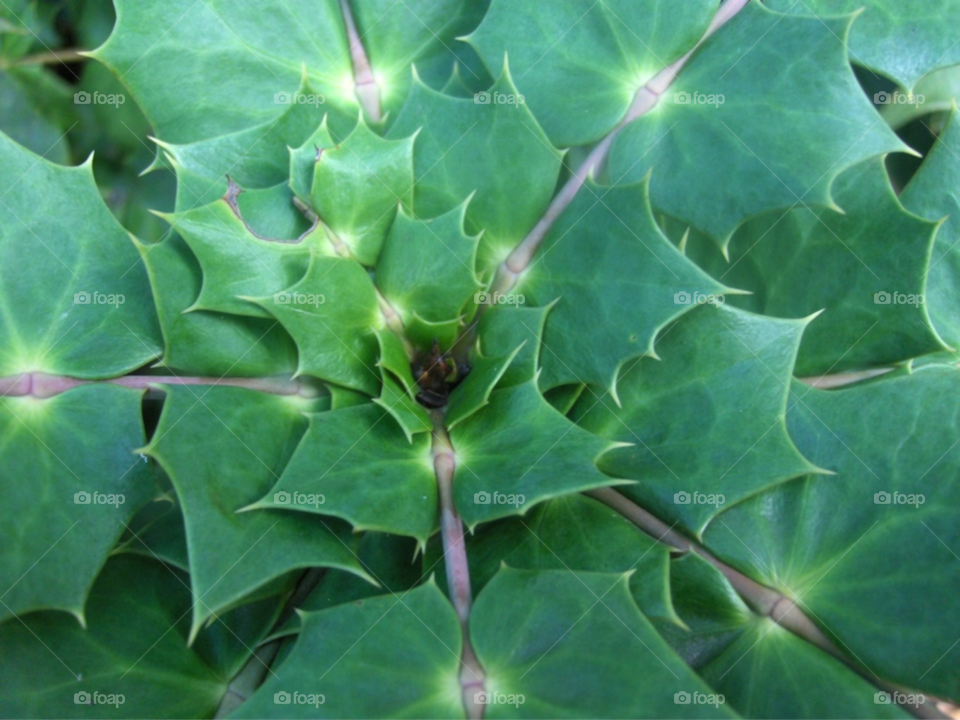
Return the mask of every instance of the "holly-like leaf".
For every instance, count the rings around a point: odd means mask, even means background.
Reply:
[[[725,247],[737,226],[749,217],[769,210],[801,204],[835,206],[829,190],[838,173],[867,158],[907,149],[881,121],[857,83],[849,65],[845,47],[852,18],[809,18],[775,13],[760,3],[751,3],[706,42],[691,59],[656,109],[627,126],[612,146],[609,173],[614,180],[638,180],[654,167],[651,192],[654,207],[704,232]],[[795,121],[796,104],[799,97],[807,97],[802,121]],[[796,132],[787,139],[780,129],[790,126]]]
[[[785,0],[770,0],[769,5],[779,11],[817,17],[834,16],[845,13],[857,13],[848,41],[850,60],[895,80],[909,90],[922,77],[933,70],[960,63],[960,49],[942,29],[946,26],[955,26],[960,20],[960,7],[951,0],[931,0],[915,7],[908,8],[893,0],[807,0],[798,4]]]
[[[413,442],[413,434],[432,431],[433,427],[429,417],[423,407],[388,373],[383,373],[383,383],[380,397],[373,400],[374,403],[387,410],[403,431],[409,442]]]
[[[5,439],[0,449],[0,535],[6,539],[0,546],[0,584],[5,588],[0,602],[0,618],[6,619],[39,609],[55,609],[70,612],[83,624],[85,600],[111,549],[136,511],[159,491],[146,464],[132,452],[145,441],[140,411],[141,392],[115,386],[90,384],[78,387],[50,398],[18,397],[0,398],[0,435]]]
[[[436,217],[458,206],[474,193],[467,209],[465,223],[466,231],[473,236],[483,230],[479,252],[480,266],[486,268],[503,259],[534,225],[549,204],[559,174],[561,153],[552,146],[528,108],[524,104],[484,103],[447,96],[415,80],[408,99],[388,134],[392,138],[406,137],[419,130],[414,148],[416,173],[415,204],[418,217]],[[489,92],[516,98],[518,92],[505,65],[502,74]]]
[[[645,614],[672,623],[680,623],[672,607],[668,547],[656,542],[618,514],[595,500],[580,494],[572,494],[549,500],[535,507],[525,518],[509,518],[478,526],[474,533],[467,535],[466,544],[470,565],[472,591],[477,595],[505,564],[511,568],[531,570],[563,570],[612,573],[633,571],[630,577],[631,593]],[[445,587],[445,574],[440,543],[432,543],[424,561],[425,568],[435,568],[440,586]]]
[[[533,380],[537,375],[542,335],[547,316],[554,304],[542,307],[513,307],[505,304],[490,306],[483,314],[477,327],[480,353],[488,357],[494,357],[506,355],[519,347],[519,351],[498,382],[498,387],[504,388]]]
[[[194,303],[202,289],[202,271],[195,255],[179,236],[171,233],[165,240],[154,244],[137,244],[154,290],[165,348],[160,364],[175,373],[220,377],[227,375],[252,377],[278,375],[291,376],[297,369],[297,347],[277,319],[239,316],[201,311],[186,312]]]
[[[522,349],[522,345],[516,348],[508,355],[500,357],[472,357],[472,369],[464,381],[451,393],[444,418],[446,427],[452,428],[475,413],[488,404],[490,395],[517,355]]]
[[[608,452],[598,464],[606,474],[639,481],[620,490],[668,522],[677,522],[698,536],[717,513],[742,499],[784,481],[818,470],[799,453],[788,435],[785,418],[793,365],[806,322],[801,320],[775,320],[733,309],[705,306],[690,313],[665,332],[656,349],[660,359],[644,358],[621,374],[618,384],[622,408],[589,392],[580,401],[583,415],[577,424],[605,438],[632,444]]]
[[[360,600],[303,616],[303,629],[289,658],[233,716],[239,718],[319,718],[368,717],[459,718],[464,716],[457,679],[462,641],[456,614],[432,580],[409,592]],[[293,693],[304,698],[291,704]]]
[[[157,140],[158,145],[165,151],[177,174],[177,211],[183,211],[213,202],[227,193],[227,176],[246,189],[262,189],[287,181],[289,177],[289,147],[297,147],[312,137],[320,124],[326,125],[326,109],[323,104],[294,102],[287,105],[281,105],[282,115],[263,124],[239,131],[179,145]],[[294,97],[317,97],[320,93],[305,80]]]
[[[837,476],[812,477],[787,483],[729,509],[705,532],[705,543],[727,561],[799,602],[802,610],[880,677],[923,691],[954,698],[960,691],[955,671],[959,650],[951,645],[960,634],[960,615],[955,587],[960,580],[960,566],[953,554],[960,545],[956,510],[960,497],[960,453],[956,441],[960,428],[956,405],[951,400],[960,385],[960,374],[955,367],[929,366],[918,371],[832,391],[817,390],[795,383],[787,425],[800,450],[819,466],[837,472]]]
[[[374,265],[399,205],[412,212],[412,189],[414,181],[414,144],[416,133],[398,140],[385,140],[371,130],[361,117],[353,132],[334,147],[322,151],[316,164],[311,196],[313,207],[323,221],[363,265]]]
[[[723,279],[754,292],[753,297],[733,298],[733,302],[777,317],[803,317],[824,310],[806,330],[797,361],[797,375],[804,376],[894,363],[946,348],[929,318],[935,301],[944,300],[936,309],[949,317],[958,313],[956,299],[941,290],[936,297],[924,298],[928,265],[938,226],[905,211],[893,192],[880,158],[848,170],[835,182],[835,196],[846,212],[840,213],[824,208],[813,210],[799,207],[786,214],[775,212],[747,223],[736,235],[730,249],[731,265],[714,256],[714,274],[730,273]]]
[[[0,712],[5,717],[104,717],[107,713],[130,718],[181,717],[211,717],[227,690],[229,678],[222,675],[195,650],[187,647],[188,620],[191,599],[186,575],[152,560],[126,555],[110,560],[91,592],[86,629],[79,627],[72,618],[56,612],[29,614],[22,620],[0,624],[0,669],[5,680],[0,691]],[[98,693],[97,704],[93,703],[93,693]]]
[[[383,408],[367,404],[333,411],[309,415],[310,425],[295,453],[273,489],[251,507],[258,508],[281,508],[304,513],[318,513],[340,517],[350,522],[356,531],[371,530],[394,533],[417,538],[422,546],[435,527],[437,510],[437,487],[428,437],[418,433],[409,439]],[[316,496],[324,498],[315,504],[296,501],[302,496]]]
[[[313,255],[307,273],[298,283],[270,297],[250,298],[277,318],[297,344],[299,355],[297,375],[306,374],[372,395],[377,394],[379,383],[374,367],[378,344],[375,331],[385,327],[371,279],[360,264],[350,259]]]
[[[562,147],[587,144],[603,137],[623,118],[637,91],[659,71],[689,51],[704,34],[719,4],[717,0],[695,0],[683,4],[682,13],[663,0],[609,0],[599,3],[583,0],[561,4],[514,3],[507,0],[494,0],[480,27],[466,40],[473,45],[491,72],[499,72],[504,56],[508,52],[518,87],[555,145]]]
[[[37,371],[83,378],[106,378],[124,374],[150,361],[161,353],[160,333],[146,275],[130,238],[102,202],[94,180],[91,160],[76,168],[58,166],[26,150],[0,132],[0,305],[6,309],[0,328],[0,377]]]
[[[589,383],[611,389],[616,398],[616,376],[623,363],[630,357],[653,353],[654,337],[668,322],[694,307],[690,302],[724,293],[726,289],[688,261],[667,239],[656,225],[649,208],[647,179],[641,184],[604,188],[589,182],[548,233],[535,259],[516,289],[530,304],[545,305],[560,299],[550,312],[543,341],[541,387],[547,389],[567,383]]]
[[[244,298],[259,297],[277,294],[273,299],[278,303],[297,299],[279,292],[301,281],[306,272],[313,254],[333,255],[333,251],[323,231],[318,225],[297,241],[286,242],[260,237],[253,233],[241,216],[233,193],[209,205],[177,214],[163,216],[179,233],[194,253],[202,269],[203,283],[200,293],[191,309],[267,318],[273,317],[270,312]]]
[[[470,633],[474,648],[486,674],[486,691],[524,697],[523,703],[512,706],[502,702],[489,705],[484,717],[581,717],[597,715],[605,717],[664,717],[677,715],[675,695],[682,692],[709,695],[713,692],[681,661],[640,612],[630,594],[629,574],[587,573],[558,570],[532,571],[503,568],[479,596],[471,614]],[[699,703],[683,706],[683,717],[734,717],[733,712],[719,701],[715,704]],[[637,682],[638,672],[644,681]]]
[[[924,271],[925,282],[923,290],[930,319],[940,337],[955,348],[960,347],[960,279],[960,184],[960,122],[957,112],[953,111],[947,124],[920,168],[899,197],[906,209],[928,220],[941,223],[928,259],[929,265]]]
[[[227,3],[220,0],[198,3],[187,0],[151,5],[119,0],[117,24],[107,42],[92,54],[124,80],[159,136],[167,142],[184,144],[226,135],[277,121],[289,107],[290,95],[300,88],[304,75],[323,96],[323,104],[355,117],[358,107],[352,91],[350,53],[339,5],[335,0],[321,0],[305,5],[285,5],[266,15],[257,3]],[[183,103],[184,98],[203,98],[202,102]]]
[[[292,570],[314,566],[338,567],[365,576],[350,547],[349,529],[342,523],[302,514],[272,511],[236,512],[260,498],[275,483],[306,429],[307,422],[302,413],[307,404],[302,400],[238,388],[163,386],[167,396],[157,432],[146,452],[163,466],[173,483],[182,508],[187,535],[193,605],[192,639],[206,620],[239,601],[268,582]]]
[[[595,467],[594,460],[613,445],[592,435],[568,421],[545,401],[532,380],[522,384],[493,392],[487,405],[452,429],[450,434],[457,457],[454,485],[454,499],[458,512],[468,526],[515,514],[523,515],[539,502],[568,493],[630,482],[605,476]]]
[[[401,209],[391,228],[377,266],[376,281],[383,295],[406,323],[410,322],[415,311],[422,319],[432,322],[443,322],[458,318],[471,297],[482,287],[475,273],[477,248],[480,236],[468,237],[462,229],[468,206],[466,201],[460,206],[432,220],[422,220],[409,216]]]

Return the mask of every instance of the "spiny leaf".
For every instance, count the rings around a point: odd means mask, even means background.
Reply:
[[[616,397],[616,376],[622,364],[631,357],[652,353],[655,335],[667,323],[693,307],[690,300],[722,294],[726,289],[685,258],[662,234],[651,215],[648,202],[648,180],[640,184],[604,188],[589,182],[559,219],[545,239],[533,263],[516,288],[531,303],[544,306],[560,298],[550,313],[543,341],[541,387],[547,389],[566,383],[589,383],[611,389]]]
[[[604,475],[597,470],[594,460],[611,445],[576,426],[554,410],[539,393],[534,380],[522,384],[492,392],[489,404],[459,424],[450,433],[457,459],[454,487],[454,499],[458,512],[468,526],[515,514],[524,514],[536,504],[552,497],[593,488],[628,483]]]
[[[320,513],[344,518],[354,525],[355,530],[374,530],[416,537],[422,545],[435,527],[437,508],[437,489],[428,437],[418,434],[409,439],[381,407],[367,404],[328,412],[309,415],[310,426],[275,487],[253,507],[281,508],[302,513]],[[295,494],[321,495],[324,499],[316,504],[297,504]]]
[[[458,206],[474,192],[466,213],[466,231],[472,235],[484,231],[479,250],[480,266],[486,268],[503,259],[534,225],[549,204],[559,173],[561,153],[552,146],[525,104],[483,103],[446,96],[415,80],[408,99],[388,134],[392,138],[405,137],[419,130],[415,147],[416,185],[414,189],[417,217],[435,217]],[[517,91],[505,65],[503,73],[489,92],[516,97]]]
[[[777,211],[747,223],[737,234],[730,248],[731,266],[713,254],[714,274],[755,293],[754,297],[732,298],[733,302],[777,317],[802,317],[825,310],[810,324],[800,348],[796,372],[801,376],[830,373],[897,362],[947,348],[931,323],[930,312],[940,295],[925,300],[926,273],[938,226],[905,211],[893,192],[881,159],[872,160],[846,171],[835,183],[836,197],[846,211],[841,214],[828,209],[795,208],[786,215]],[[948,296],[938,312],[952,315],[957,300]]]
[[[163,466],[174,484],[183,512],[187,535],[193,603],[192,639],[205,621],[270,581],[294,569],[316,566],[335,566],[365,576],[350,547],[349,530],[343,522],[319,520],[306,514],[270,511],[236,512],[258,499],[273,486],[306,430],[307,422],[302,413],[305,401],[237,388],[164,386],[167,397],[155,437],[146,452]]]
[[[452,428],[478,411],[488,404],[490,395],[523,346],[519,345],[508,355],[497,357],[473,357],[472,362],[472,369],[464,381],[451,393],[444,418],[446,427]]]
[[[271,297],[250,298],[276,317],[297,343],[299,354],[298,375],[306,374],[372,395],[377,394],[379,383],[378,376],[373,367],[376,361],[377,341],[374,332],[384,326],[372,281],[363,267],[353,260],[314,255],[305,276],[298,283]]]
[[[145,442],[140,412],[141,392],[115,386],[91,384],[75,388],[51,398],[15,397],[0,398],[0,508],[0,536],[7,538],[0,546],[0,584],[4,588],[0,618],[7,619],[36,609],[67,610],[83,623],[85,599],[109,552],[136,511],[158,491],[148,466],[130,451]]]
[[[164,355],[159,363],[174,373],[218,377],[229,375],[237,377],[252,377],[278,375],[291,376],[297,369],[297,349],[292,339],[277,320],[199,311],[186,312],[198,297],[202,286],[202,271],[194,254],[178,235],[170,234],[164,241],[153,244],[137,244],[154,290],[164,341]]]
[[[485,356],[492,357],[503,356],[520,346],[519,351],[498,382],[498,388],[504,388],[524,383],[537,377],[542,335],[547,316],[554,304],[542,307],[510,306],[505,304],[492,306],[486,309],[479,322],[477,332],[480,352]]]
[[[525,702],[515,707],[502,702],[490,705],[485,717],[630,717],[663,717],[676,715],[675,693],[682,692],[711,694],[711,690],[680,660],[640,613],[630,594],[628,574],[570,572],[566,570],[526,571],[504,568],[487,584],[473,608],[469,634],[486,675],[485,688],[490,693],[522,694]],[[735,717],[725,705],[685,704],[682,717]],[[637,683],[638,672],[645,680]]]
[[[58,166],[26,150],[0,132],[0,304],[5,310],[0,329],[0,377],[37,371],[83,378],[101,378],[119,376],[149,362],[161,353],[160,333],[146,275],[129,237],[102,202],[93,177],[92,160],[76,168]]]
[[[507,51],[521,91],[552,141],[559,147],[589,144],[609,132],[625,114],[637,91],[661,69],[683,55],[699,41],[718,7],[718,0],[694,0],[684,3],[681,10],[665,0],[606,0],[600,4],[585,0],[560,4],[515,3],[507,0],[494,0],[480,27],[466,39],[475,47],[491,72],[498,72]]]
[[[414,173],[413,163],[415,133],[400,140],[385,140],[371,131],[361,117],[353,132],[333,148],[323,150],[317,159],[312,189],[312,204],[321,219],[364,265],[374,265],[399,205],[412,212]]]
[[[100,717],[109,712],[131,718],[146,718],[166,714],[179,717],[212,717],[230,682],[194,650],[187,647],[187,617],[191,601],[186,576],[156,561],[125,555],[110,560],[90,594],[88,628],[80,628],[73,619],[55,611],[25,615],[23,621],[0,624],[0,668],[6,681],[0,689],[0,712],[6,717]],[[99,706],[76,693],[105,695]],[[110,695],[122,695],[113,707],[105,704]]]
[[[622,409],[591,392],[581,398],[579,425],[603,437],[632,444],[609,451],[598,464],[606,474],[639,481],[620,490],[668,522],[677,522],[698,536],[717,513],[742,499],[777,484],[818,470],[800,454],[788,435],[785,418],[792,369],[806,320],[775,320],[722,307],[702,307],[686,315],[665,332],[657,348],[660,360],[645,358],[622,372],[618,384]]]
[[[726,511],[705,533],[706,544],[725,559],[771,587],[801,601],[802,608],[879,676],[915,689],[954,698],[960,691],[955,668],[959,649],[950,647],[960,634],[960,614],[955,589],[960,579],[960,566],[951,550],[960,546],[956,507],[960,501],[960,453],[956,441],[960,428],[956,404],[952,400],[960,386],[960,370],[933,365],[915,372],[828,392],[794,384],[788,426],[800,450],[819,466],[837,472],[836,477],[811,477],[779,486]]]
[[[201,310],[267,318],[272,317],[271,313],[245,298],[271,295],[296,284],[305,274],[313,254],[334,254],[323,231],[318,225],[296,242],[283,242],[254,235],[239,213],[234,192],[210,205],[165,217],[193,251],[203,271],[203,284],[198,298],[189,310]]]
[[[460,317],[465,305],[482,286],[475,273],[477,247],[480,236],[469,237],[464,233],[463,224],[469,206],[466,201],[458,207],[434,219],[422,220],[410,216],[401,209],[390,230],[377,266],[376,281],[383,295],[406,323],[410,322],[414,311],[423,319],[433,322],[449,321]]]
[[[464,717],[457,680],[462,641],[456,614],[432,580],[409,592],[363,600],[303,615],[303,629],[290,657],[234,715],[238,718],[328,718],[361,717],[457,718]],[[324,696],[314,704],[288,703],[293,693]],[[278,704],[274,697],[278,694],[284,704]]]
[[[940,134],[935,145],[900,197],[905,208],[930,221],[941,222],[924,272],[925,282],[923,289],[930,318],[939,336],[955,348],[960,348],[960,279],[960,189],[960,159],[956,156],[960,148],[960,121],[954,109],[947,125]]]
[[[818,17],[848,13],[858,13],[848,39],[850,60],[889,77],[909,90],[920,78],[933,70],[960,63],[960,50],[949,34],[943,32],[943,27],[953,27],[960,22],[960,7],[952,0],[929,0],[919,5],[907,7],[893,0],[806,0],[798,5],[788,0],[770,0],[769,5],[779,11]]]
[[[908,150],[879,118],[857,83],[847,61],[845,44],[852,17],[820,19],[778,14],[755,2],[748,5],[695,54],[655,110],[634,121],[619,135],[611,151],[609,172],[614,181],[641,179],[651,166],[655,171],[651,197],[654,207],[710,235],[724,248],[737,226],[747,218],[775,208],[805,205],[833,205],[829,187],[841,171],[867,158],[889,152]],[[794,119],[798,97],[807,98],[801,120]],[[796,130],[788,139],[781,130],[786,126]]]

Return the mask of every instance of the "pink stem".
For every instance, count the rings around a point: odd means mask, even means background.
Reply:
[[[0,377],[0,397],[22,397],[49,398],[76,387],[93,382],[107,383],[137,389],[149,389],[156,384],[181,385],[215,385],[240,387],[278,395],[300,395],[304,397],[315,397],[317,393],[314,387],[301,382],[280,377],[252,378],[181,377],[156,375],[144,376],[131,375],[105,380],[87,380],[38,372],[4,377]]]
[[[373,122],[378,122],[381,118],[380,90],[373,75],[370,63],[360,38],[349,2],[349,0],[339,0],[346,29],[354,72],[355,93],[361,105]]]

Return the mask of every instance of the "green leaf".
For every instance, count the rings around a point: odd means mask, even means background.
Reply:
[[[417,538],[422,546],[435,527],[437,508],[437,489],[429,438],[419,433],[409,439],[382,408],[367,404],[328,412],[309,415],[310,425],[291,460],[273,489],[251,507],[275,508],[337,516],[349,521],[356,531],[371,530],[394,533]],[[323,496],[318,504],[297,504],[296,493]],[[276,498],[281,493],[289,495],[292,499]]]
[[[180,508],[174,498],[160,497],[145,505],[128,523],[122,538],[113,553],[133,553],[158,560],[189,573],[189,563],[183,516]]]
[[[653,353],[654,338],[660,329],[691,308],[691,297],[720,295],[726,289],[682,256],[657,227],[649,208],[647,183],[604,188],[589,182],[551,229],[532,264],[516,288],[531,303],[544,306],[559,298],[558,304],[550,311],[543,342],[541,387],[547,389],[567,383],[590,383],[610,389],[616,398],[616,376],[627,358]]]
[[[606,0],[600,4],[584,0],[559,4],[515,3],[508,0],[494,0],[481,26],[468,38],[492,73],[498,71],[507,52],[521,91],[554,144],[560,147],[583,145],[600,139],[622,119],[639,89],[667,65],[681,57],[699,41],[717,10],[719,0],[692,0],[679,9],[662,0]]]
[[[731,266],[716,257],[713,264],[717,276],[730,271],[725,279],[756,294],[752,297],[731,300],[766,314],[782,317],[803,317],[824,310],[806,330],[797,361],[798,377],[889,364],[945,349],[929,318],[940,295],[924,300],[925,277],[938,225],[906,212],[894,194],[880,158],[852,168],[837,179],[834,192],[845,213],[824,209],[797,208],[786,214],[771,213],[745,224],[730,245]],[[948,296],[936,311],[951,317],[957,313],[955,299]]]
[[[669,554],[667,546],[659,544],[611,509],[581,494],[571,494],[549,500],[539,505],[524,518],[509,518],[478,526],[474,532],[466,536],[467,555],[470,561],[471,589],[476,596],[505,564],[512,568],[531,570],[562,570],[598,572],[634,572],[630,577],[631,593],[645,614],[678,624],[670,596]],[[428,570],[435,567],[440,587],[446,587],[446,576],[442,561],[443,548],[431,542],[431,550],[424,559],[424,565]]]
[[[433,581],[405,593],[366,599],[303,615],[303,629],[289,658],[232,717],[241,718],[339,718],[348,717],[459,718],[464,716],[457,679],[462,641],[456,614]],[[293,695],[323,695],[315,704],[307,704],[307,696],[295,703]],[[277,694],[281,700],[290,704],[278,704]]]
[[[76,168],[62,167],[36,156],[0,133],[0,296],[5,321],[0,326],[0,377],[36,371],[91,379],[119,376],[149,362],[161,353],[160,333],[146,275],[130,238],[105,207],[95,185],[90,161]]]
[[[960,122],[954,109],[947,124],[920,168],[899,197],[906,209],[928,220],[940,223],[928,260],[929,265],[924,270],[925,283],[923,289],[930,320],[941,338],[956,348],[960,347],[960,307],[957,299],[960,294],[960,231],[960,160],[955,153],[960,146]]]
[[[955,589],[960,581],[960,564],[953,555],[960,542],[955,510],[960,498],[960,454],[956,442],[960,424],[952,398],[960,386],[960,370],[933,365],[915,372],[827,392],[794,383],[788,427],[800,450],[817,465],[836,472],[836,477],[812,477],[787,483],[727,510],[705,533],[706,544],[723,559],[801,603],[802,609],[873,673],[904,686],[947,697],[956,697],[960,689],[955,669],[960,650],[951,646],[960,634],[960,614]]]
[[[385,327],[371,279],[361,265],[354,260],[313,255],[305,276],[298,282],[272,297],[250,298],[277,318],[297,344],[299,355],[297,375],[306,374],[372,395],[377,394],[379,383],[378,374],[374,371],[378,342],[374,331]]]
[[[536,379],[543,331],[547,316],[554,304],[543,307],[524,307],[504,305],[494,305],[486,309],[479,322],[477,329],[480,350],[486,357],[494,357],[506,355],[519,347],[519,351],[500,379],[497,386],[501,389]]]
[[[591,392],[580,400],[580,426],[607,439],[632,444],[609,451],[598,464],[609,475],[639,481],[620,490],[667,523],[677,522],[699,537],[714,515],[740,500],[777,484],[818,470],[802,456],[788,435],[785,418],[793,363],[807,321],[773,319],[719,306],[707,306],[688,313],[664,334],[657,348],[660,360],[645,358],[621,373],[618,384],[622,409]]]
[[[50,398],[18,397],[0,398],[0,477],[0,508],[0,536],[6,539],[0,548],[1,619],[40,609],[54,609],[68,611],[84,624],[84,606],[90,587],[130,517],[158,491],[147,464],[132,452],[145,441],[140,411],[142,392],[104,384],[89,384],[70,390]]]
[[[380,398],[375,398],[373,402],[388,411],[404,432],[409,442],[413,443],[413,434],[432,431],[433,427],[430,418],[424,409],[390,374],[385,372],[383,376],[383,382]]]
[[[320,0],[307,6],[285,5],[266,15],[257,3],[228,3],[218,0],[200,3],[178,0],[150,6],[128,0],[117,0],[118,21],[108,41],[92,54],[122,78],[158,134],[167,142],[185,144],[230,134],[278,121],[289,107],[276,94],[294,92],[301,86],[305,67],[307,79],[324,97],[324,105],[356,117],[357,105],[353,92],[349,49],[337,0]],[[202,102],[183,102],[184,98],[203,98]]]
[[[508,355],[497,357],[473,357],[472,362],[472,369],[463,382],[451,393],[443,421],[447,428],[452,428],[468,418],[488,404],[490,395],[523,346],[519,345]]]
[[[415,204],[418,217],[436,217],[458,206],[475,192],[466,211],[465,228],[471,236],[484,231],[479,250],[480,267],[487,268],[504,259],[534,225],[548,206],[558,178],[562,154],[553,147],[525,105],[479,104],[474,101],[447,96],[415,80],[408,99],[389,132],[388,137],[406,137],[419,130],[414,148],[416,173]],[[516,96],[517,91],[505,66],[503,73],[490,91]]]
[[[523,384],[493,392],[487,405],[452,429],[450,434],[457,460],[454,482],[454,500],[458,512],[468,526],[515,514],[523,515],[539,502],[568,493],[629,482],[605,476],[597,470],[594,460],[612,445],[594,436],[571,423],[548,404],[539,393],[534,380]]]
[[[164,386],[167,397],[155,438],[145,452],[158,461],[170,476],[182,507],[187,536],[193,604],[192,640],[206,620],[288,571],[313,566],[338,567],[365,576],[350,546],[349,529],[342,523],[321,520],[310,515],[272,511],[236,512],[260,498],[276,481],[306,429],[304,400],[229,387]]]
[[[434,219],[425,221],[410,216],[401,208],[386,240],[376,271],[376,282],[384,296],[405,323],[409,323],[415,311],[422,319],[432,322],[442,322],[459,318],[470,298],[481,289],[481,284],[475,273],[477,246],[481,236],[468,237],[464,231],[464,218],[469,209],[466,201],[458,207]]]
[[[906,148],[878,117],[857,83],[847,61],[845,44],[852,18],[808,18],[771,12],[762,3],[750,3],[706,43],[691,59],[655,109],[624,128],[611,149],[609,174],[619,181],[637,180],[655,168],[651,191],[653,207],[704,231],[724,248],[736,227],[749,217],[772,209],[806,205],[835,206],[829,189],[835,177],[845,169],[865,159]],[[798,98],[809,98],[800,120],[795,119]],[[782,130],[788,126],[792,131],[788,138]]]
[[[198,298],[188,311],[203,310],[270,319],[271,313],[246,298],[278,294],[277,303],[293,299],[280,291],[294,285],[304,277],[313,255],[333,254],[322,228],[316,226],[298,241],[284,242],[260,237],[253,233],[241,216],[232,194],[210,205],[164,217],[180,234],[196,256],[203,273],[203,284]]]
[[[399,205],[412,212],[414,173],[414,144],[416,133],[399,140],[385,140],[371,131],[361,117],[352,133],[333,148],[324,149],[317,160],[312,188],[312,204],[319,216],[338,238],[349,247],[353,255],[364,265],[374,265]]]
[[[227,175],[244,188],[255,189],[269,187],[289,180],[289,147],[299,146],[312,137],[319,125],[326,126],[326,109],[323,104],[295,102],[277,107],[284,112],[279,117],[262,124],[242,130],[183,144],[178,144],[155,140],[166,153],[177,174],[177,211],[183,211],[213,202],[227,193]],[[318,91],[304,79],[296,95],[309,97],[318,95]]]
[[[325,115],[322,122],[304,142],[298,147],[289,147],[289,184],[295,196],[308,204],[312,192],[315,170],[321,151],[336,145],[327,126],[328,116]]]
[[[933,70],[960,63],[960,50],[949,33],[943,30],[960,22],[960,7],[951,0],[930,0],[909,10],[894,0],[808,0],[798,6],[788,0],[772,0],[768,3],[772,8],[784,12],[820,17],[845,13],[856,13],[856,18],[848,40],[850,60],[889,77],[909,89],[924,75]]]
[[[492,694],[523,695],[523,701],[512,706],[501,701],[488,704],[484,717],[667,717],[679,714],[674,697],[679,692],[712,694],[710,689],[674,653],[639,611],[629,591],[629,573],[584,573],[565,570],[531,571],[505,568],[484,588],[471,613],[470,633],[475,651],[486,673],[485,689]],[[728,708],[718,701],[717,705],[691,704],[682,708],[682,717],[734,717]]]
[[[111,559],[98,579],[90,595],[87,629],[80,628],[71,618],[51,611],[24,616],[23,621],[0,624],[0,671],[6,679],[0,691],[0,712],[5,717],[52,717],[100,718],[114,714],[129,718],[184,717],[212,717],[230,682],[186,645],[187,621],[191,600],[185,575],[152,560],[127,555]],[[97,704],[87,704],[76,693],[98,694]],[[115,696],[113,705],[105,704],[111,695]]]
[[[292,339],[277,320],[199,311],[187,312],[197,298],[202,286],[202,271],[195,256],[187,245],[178,235],[170,234],[161,242],[148,245],[137,243],[154,291],[163,335],[165,351],[160,364],[175,373],[221,377],[227,375],[243,377],[282,375],[290,377],[297,369],[297,349]]]

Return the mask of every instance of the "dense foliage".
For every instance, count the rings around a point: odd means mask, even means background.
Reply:
[[[953,98],[960,85],[960,0],[556,0],[0,0],[0,717],[731,717],[941,717],[960,697],[960,127]]]

